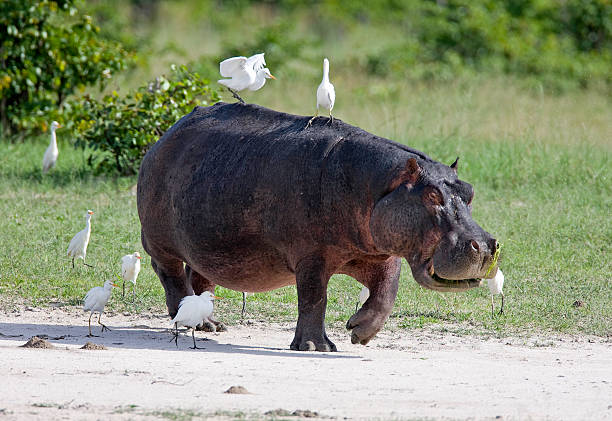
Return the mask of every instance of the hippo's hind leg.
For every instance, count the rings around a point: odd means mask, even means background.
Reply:
[[[216,285],[212,282],[191,268],[189,265],[185,265],[185,270],[188,284],[190,285],[196,295],[200,295],[203,291],[209,291],[213,293]],[[204,320],[202,325],[197,327],[197,329],[209,332],[220,332],[227,331],[226,327],[222,322],[215,320],[212,316],[207,319],[209,320]]]
[[[352,330],[351,340],[353,344],[359,343],[365,345],[380,331],[391,312],[397,294],[401,267],[401,258],[392,257],[380,262],[359,261],[350,263],[343,267],[341,272],[353,277],[370,289],[370,296],[361,308],[348,321],[346,327]]]
[[[336,351],[336,347],[326,334],[324,323],[327,299],[327,285],[331,274],[326,266],[325,260],[318,256],[301,259],[296,268],[296,281],[298,297],[298,320],[294,338],[290,346],[291,350],[326,351]]]

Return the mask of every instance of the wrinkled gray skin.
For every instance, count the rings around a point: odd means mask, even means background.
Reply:
[[[402,256],[409,262],[415,280],[424,287],[441,291],[460,291],[480,285],[498,243],[471,218],[472,187],[457,178],[456,163],[451,168],[405,146],[371,134],[336,119],[330,126],[325,119],[316,119],[311,127],[305,128],[309,118],[276,112],[259,106],[221,103],[207,108],[198,107],[174,125],[149,151],[142,162],[138,184],[138,211],[142,226],[142,244],[151,257],[152,265],[164,287],[170,317],[175,316],[181,297],[222,286],[239,291],[259,292],[296,284],[298,296],[298,322],[291,350],[337,350],[325,333],[326,287],[333,273],[349,274],[372,291],[369,298],[346,324],[352,331],[352,342],[365,344],[381,329],[391,311],[397,292]]]

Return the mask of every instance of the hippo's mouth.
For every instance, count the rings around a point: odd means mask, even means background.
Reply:
[[[418,268],[412,270],[415,280],[424,287],[429,289],[448,292],[465,290],[470,288],[479,287],[481,284],[481,279],[474,278],[468,279],[446,279],[441,277],[435,273],[433,259],[431,258],[422,263]]]

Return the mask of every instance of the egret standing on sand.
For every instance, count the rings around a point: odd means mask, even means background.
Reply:
[[[84,311],[90,311],[89,324],[89,332],[88,337],[92,337],[91,326],[91,317],[95,312],[99,312],[98,324],[102,326],[102,333],[105,329],[111,331],[108,327],[101,323],[101,315],[107,302],[111,296],[112,288],[118,286],[111,280],[107,280],[102,287],[95,287],[89,290],[84,299]]]
[[[122,291],[122,297],[126,296],[125,295],[125,282],[127,281],[132,283],[133,287],[133,301],[135,298],[135,286],[136,280],[140,271],[140,261],[141,257],[139,252],[133,252],[135,253],[123,256],[121,260],[122,264],[122,277],[124,281]]]
[[[51,168],[55,166],[58,156],[59,152],[58,150],[55,130],[62,127],[58,122],[54,121],[50,125],[51,134],[51,138],[50,143],[45,152],[43,157],[42,164],[42,173],[44,174],[48,172]]]
[[[67,251],[67,255],[72,257],[72,266],[74,269],[74,262],[75,258],[79,258],[83,259],[83,264],[87,266],[93,267],[85,262],[86,252],[90,237],[91,229],[91,222],[90,224],[91,216],[95,213],[89,209],[85,215],[86,221],[86,227],[75,235],[70,242]]]
[[[248,89],[252,91],[258,90],[263,87],[268,78],[276,79],[265,66],[264,52],[247,58],[242,56],[229,58],[220,62],[220,73],[223,77],[230,78],[218,80],[219,83],[227,87],[234,97],[244,104],[243,99],[236,93]]]
[[[178,348],[178,326],[184,326],[192,329],[193,345],[194,345],[192,349],[204,349],[196,347],[195,332],[196,327],[204,323],[211,315],[213,311],[213,300],[221,297],[217,297],[212,293],[208,291],[204,291],[201,295],[189,295],[184,297],[180,302],[178,311],[172,322],[174,325],[176,330],[173,339]]]
[[[493,279],[487,279],[488,287],[491,294],[491,306],[492,316],[494,316],[494,295],[501,294],[501,308],[499,312],[500,315],[503,314],[504,300],[503,286],[505,278],[500,268]]]
[[[335,90],[333,84],[329,80],[329,61],[326,57],[323,62],[323,78],[317,90],[317,109],[315,114],[309,121],[306,127],[309,127],[317,116],[318,116],[320,107],[329,110],[329,118],[330,124],[333,123],[332,109],[333,109],[335,101]]]

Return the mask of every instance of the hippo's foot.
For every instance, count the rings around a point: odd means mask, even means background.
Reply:
[[[324,332],[323,337],[318,339],[313,337],[308,338],[304,335],[300,335],[296,330],[296,334],[290,346],[290,350],[303,351],[314,351],[329,352],[333,352],[337,351],[335,344],[330,340]]]
[[[385,319],[378,316],[371,311],[367,311],[362,308],[350,318],[345,327],[350,330],[352,329],[351,340],[353,344],[359,343],[365,346],[380,330],[384,323]]]
[[[205,320],[202,324],[197,326],[196,330],[200,331],[211,332],[225,332],[227,331],[227,327],[221,322],[211,318],[208,319],[210,320]]]

